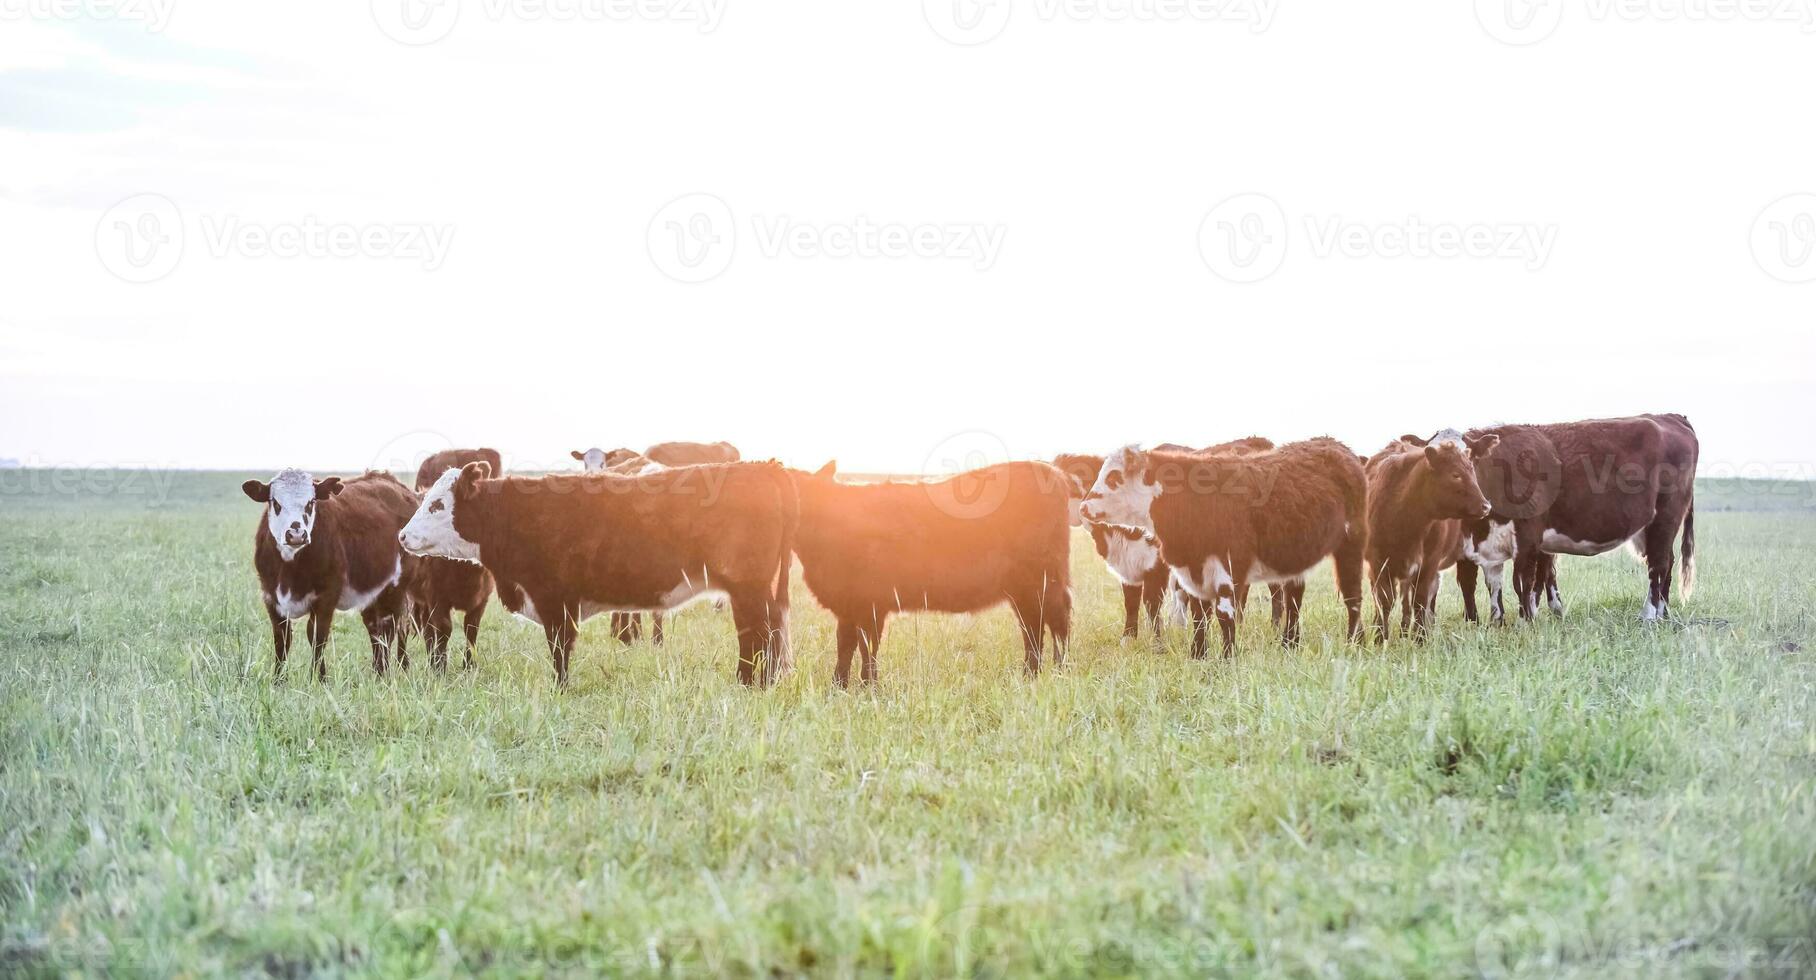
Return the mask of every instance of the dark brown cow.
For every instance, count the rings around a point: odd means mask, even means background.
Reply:
[[[1132,639],[1138,637],[1140,612],[1145,609],[1153,637],[1157,640],[1161,637],[1160,608],[1171,583],[1171,570],[1160,560],[1158,543],[1152,534],[1131,526],[1088,523],[1095,549],[1123,588],[1125,616],[1123,637]],[[1079,508],[1084,494],[1096,479],[1105,457],[1087,454],[1061,454],[1053,463],[1070,477],[1078,492],[1070,504],[1071,523],[1080,525]],[[1249,455],[1274,449],[1274,443],[1264,437],[1252,436],[1195,450],[1184,447],[1170,451],[1166,442],[1150,451],[1194,452],[1204,455]],[[1280,614],[1279,586],[1270,584],[1276,624]],[[1236,598],[1237,613],[1240,617],[1246,606],[1246,589]],[[1185,598],[1188,608],[1194,600]]]
[[[1403,596],[1401,635],[1412,625],[1422,640],[1432,623],[1442,570],[1455,564],[1460,555],[1461,520],[1486,519],[1491,507],[1477,485],[1473,459],[1492,450],[1499,438],[1491,434],[1471,441],[1447,428],[1427,440],[1405,435],[1369,459],[1365,468],[1368,478],[1368,535],[1367,564],[1377,609],[1375,642],[1385,642],[1397,587]]]
[[[672,467],[705,464],[738,462],[741,457],[737,448],[728,442],[720,441],[712,444],[689,442],[669,442],[656,444],[647,448],[642,455],[655,462]]]
[[[497,581],[499,596],[509,610],[544,626],[558,684],[565,686],[578,623],[600,611],[672,609],[704,595],[728,595],[739,643],[738,678],[747,684],[771,682],[788,663],[788,581],[798,510],[793,481],[774,463],[682,467],[634,477],[600,474],[491,478],[486,463],[472,463],[439,479],[398,537],[410,552],[481,562]]]
[[[1146,452],[1128,446],[1110,455],[1083,504],[1083,519],[1133,526],[1154,532],[1177,586],[1194,599],[1192,656],[1205,656],[1205,604],[1215,603],[1226,657],[1234,651],[1236,621],[1235,600],[1252,580],[1282,584],[1281,638],[1288,645],[1297,644],[1305,574],[1326,556],[1334,557],[1338,586],[1348,611],[1350,640],[1359,640],[1363,557],[1366,541],[1365,477],[1358,457],[1333,439],[1317,438],[1246,457]]]
[[[853,652],[862,651],[862,681],[877,680],[876,656],[889,615],[909,611],[977,612],[1007,601],[1021,626],[1026,670],[1037,674],[1046,635],[1054,639],[1054,665],[1062,664],[1070,628],[1069,559],[1066,477],[1043,462],[1010,462],[963,473],[946,480],[859,485],[838,483],[831,462],[814,474],[793,471],[801,502],[801,521],[796,546],[807,588],[838,619],[835,682],[848,686]]]
[[[421,559],[421,567],[410,588],[412,626],[423,634],[432,667],[439,670],[447,667],[447,646],[452,633],[452,613],[460,611],[465,642],[463,667],[473,667],[475,660],[475,649],[481,622],[493,589],[492,577],[482,566],[473,563],[441,558]],[[448,469],[458,469],[471,462],[484,461],[497,473],[502,473],[501,456],[494,448],[444,450],[430,457],[419,467],[415,489],[418,494],[425,493]]]
[[[1563,608],[1556,587],[1553,554],[1595,555],[1627,543],[1648,563],[1648,589],[1641,616],[1646,621],[1669,617],[1669,591],[1674,568],[1673,543],[1682,527],[1683,595],[1687,599],[1694,589],[1694,479],[1700,444],[1687,418],[1674,414],[1649,415],[1535,426],[1504,426],[1470,431],[1469,436],[1498,435],[1500,446],[1476,462],[1478,481],[1494,509],[1489,521],[1467,528],[1463,550],[1487,575],[1496,614],[1500,611],[1501,562],[1515,560],[1515,589],[1523,619],[1535,616],[1541,591],[1547,591],[1554,611]],[[1474,575],[1458,567],[1467,607],[1473,607]]]
[[[419,467],[414,484],[416,492],[420,494],[430,486],[449,469],[458,469],[470,462],[487,461],[494,473],[503,473],[501,457],[497,450],[489,448],[472,449],[449,449],[438,452],[426,458]]]
[[[374,670],[384,673],[390,651],[396,653],[400,666],[408,667],[405,637],[409,589],[419,562],[398,548],[397,533],[416,508],[416,496],[388,473],[370,472],[344,482],[335,476],[316,481],[305,471],[285,468],[268,483],[250,479],[241,486],[247,497],[266,506],[255,535],[254,561],[273,634],[276,672],[281,673],[288,655],[293,621],[306,617],[316,677],[326,679],[325,649],[336,610],[359,611],[370,638]]]

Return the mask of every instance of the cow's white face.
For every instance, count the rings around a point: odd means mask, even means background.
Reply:
[[[304,471],[288,468],[279,472],[270,483],[248,481],[242,485],[243,491],[252,499],[266,504],[266,526],[283,561],[290,561],[311,542],[316,523],[318,502],[338,494],[342,488],[340,479],[331,477],[318,482]]]
[[[1088,491],[1081,504],[1081,516],[1087,521],[1117,524],[1152,530],[1151,507],[1153,500],[1161,493],[1161,486],[1148,471],[1146,455],[1131,444],[1108,455],[1094,485]]]
[[[461,537],[454,524],[457,488],[463,470],[450,468],[426,491],[416,512],[399,533],[399,541],[404,549],[414,554],[479,562],[479,546]]]
[[[606,467],[606,454],[604,450],[594,447],[583,452],[575,451],[570,454],[582,463],[585,472],[600,472]]]

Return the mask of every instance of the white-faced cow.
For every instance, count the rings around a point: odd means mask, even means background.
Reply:
[[[1350,640],[1359,640],[1363,557],[1366,540],[1365,479],[1360,458],[1336,440],[1319,438],[1248,456],[1209,456],[1141,451],[1131,445],[1109,455],[1082,507],[1084,520],[1129,525],[1153,532],[1178,587],[1200,603],[1194,607],[1192,656],[1205,656],[1205,606],[1212,603],[1222,630],[1224,656],[1234,653],[1237,598],[1251,581],[1282,585],[1282,642],[1297,644],[1305,574],[1324,557],[1334,557],[1337,582],[1348,612]]]
[[[1422,640],[1433,621],[1441,572],[1458,561],[1463,520],[1486,519],[1491,506],[1478,487],[1473,460],[1493,449],[1499,438],[1491,434],[1471,440],[1448,428],[1427,439],[1404,435],[1369,459],[1365,467],[1368,479],[1368,535],[1367,564],[1377,610],[1375,642],[1385,642],[1397,588],[1402,596],[1402,636],[1412,627]]]
[[[1070,630],[1069,541],[1066,476],[1043,462],[1011,462],[971,471],[938,481],[847,484],[836,481],[833,462],[813,474],[793,471],[801,502],[801,522],[796,544],[805,583],[818,601],[838,618],[835,682],[848,686],[854,651],[862,654],[862,681],[877,681],[877,653],[889,615],[913,611],[976,612],[1008,602],[1023,632],[1025,670],[1037,674],[1047,635],[1054,640],[1054,664],[1062,664]]]
[[[1640,618],[1650,621],[1668,617],[1670,588],[1674,567],[1673,545],[1682,527],[1683,595],[1688,599],[1694,587],[1694,478],[1699,452],[1697,436],[1685,416],[1673,414],[1650,415],[1533,426],[1504,426],[1471,431],[1468,436],[1498,435],[1499,447],[1476,460],[1478,480],[1493,509],[1489,520],[1466,528],[1464,553],[1482,567],[1489,582],[1492,603],[1499,619],[1501,565],[1510,558],[1515,562],[1515,589],[1523,619],[1536,615],[1540,592],[1547,592],[1554,612],[1562,610],[1552,555],[1596,555],[1626,544],[1648,564],[1648,587]],[[1473,605],[1474,576],[1458,572],[1467,607]]]
[[[703,596],[728,595],[738,639],[738,678],[748,684],[769,683],[788,665],[787,590],[798,508],[793,482],[777,463],[683,467],[635,477],[606,474],[492,478],[486,463],[471,463],[438,479],[398,537],[408,551],[481,563],[496,579],[500,599],[509,610],[544,627],[558,684],[566,686],[577,625],[598,612],[673,609]]]
[[[389,653],[395,652],[401,666],[409,666],[404,642],[409,603],[407,592],[417,570],[418,560],[398,549],[397,534],[416,508],[416,496],[388,473],[370,472],[344,482],[335,476],[317,480],[299,469],[284,469],[268,483],[250,479],[241,486],[247,497],[266,506],[255,534],[254,562],[273,635],[276,671],[281,673],[289,652],[293,621],[307,617],[313,664],[318,679],[327,677],[324,652],[336,610],[360,612],[370,638],[374,670],[385,672]]]
[[[1138,637],[1140,612],[1145,609],[1153,639],[1160,640],[1160,610],[1165,595],[1171,587],[1171,571],[1160,558],[1158,541],[1152,533],[1136,527],[1083,521],[1079,514],[1083,496],[1095,482],[1106,458],[1100,455],[1082,454],[1061,454],[1052,463],[1069,477],[1076,491],[1069,507],[1072,524],[1084,524],[1090,532],[1097,552],[1122,587],[1125,613],[1123,636],[1128,640]],[[1275,444],[1263,437],[1252,436],[1195,450],[1167,442],[1153,448],[1151,452],[1193,452],[1203,455],[1246,455],[1273,450]],[[1273,601],[1273,614],[1277,624],[1281,609],[1279,587],[1270,584]],[[1238,617],[1246,606],[1246,587],[1236,600]],[[1189,613],[1194,599],[1184,598]]]
[[[447,646],[452,633],[453,612],[461,612],[465,642],[463,666],[472,668],[481,621],[493,590],[493,580],[481,565],[444,558],[425,558],[410,588],[413,627],[423,634],[432,666],[439,670],[447,666]],[[475,461],[484,461],[497,473],[502,473],[501,456],[494,448],[444,450],[431,456],[418,468],[415,489],[418,494],[426,492],[442,474]]]
[[[608,451],[595,447],[583,451],[579,450],[570,451],[571,458],[581,462],[584,472],[620,471],[624,464],[637,462],[644,459],[643,455],[627,448],[619,448]]]

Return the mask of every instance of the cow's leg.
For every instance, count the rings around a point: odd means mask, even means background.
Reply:
[[[443,604],[429,608],[423,624],[424,643],[428,648],[431,667],[438,671],[445,671],[447,664],[446,648],[452,631],[452,608]]]
[[[1421,568],[1416,588],[1418,598],[1413,627],[1413,636],[1416,641],[1422,642],[1426,640],[1434,617],[1437,594],[1441,580],[1441,572],[1434,569],[1435,562],[1431,562]]]
[[[852,656],[859,646],[859,628],[855,621],[845,618],[840,618],[837,623],[836,638],[836,659],[834,680],[838,687],[843,688],[849,687]]]
[[[792,654],[788,629],[788,605],[775,602],[772,598],[766,597],[763,602],[763,613],[761,641],[764,664],[763,673],[763,686],[768,687],[792,667]]]
[[[333,605],[318,606],[311,611],[308,627],[308,632],[312,653],[312,665],[318,681],[325,681],[327,676],[325,660],[325,648],[330,637],[334,615]]]
[[[1372,587],[1377,614],[1375,619],[1374,638],[1377,646],[1385,644],[1388,634],[1388,625],[1395,600],[1395,577],[1383,566],[1370,570],[1373,576]]]
[[[1125,639],[1137,638],[1139,618],[1144,589],[1142,585],[1132,585],[1124,584],[1122,588],[1125,614],[1123,633]]]
[[[1026,672],[1031,675],[1039,675],[1044,629],[1043,595],[1039,592],[1010,595],[1009,603],[1016,617],[1024,643],[1024,664]]]
[[[1197,597],[1181,589],[1180,595],[1188,615],[1190,642],[1190,657],[1195,660],[1204,659],[1207,655],[1207,632],[1209,613],[1207,605]]]
[[[1151,642],[1158,647],[1163,639],[1161,616],[1161,607],[1166,593],[1167,579],[1156,581],[1150,579],[1142,587],[1142,598],[1150,628]]]
[[[1667,523],[1660,514],[1644,531],[1649,584],[1647,600],[1642,609],[1642,621],[1669,620],[1670,612],[1668,604],[1675,560],[1672,547],[1677,533],[1677,523]]]
[[[389,651],[388,627],[375,603],[361,612],[361,617],[367,631],[372,653],[372,663],[375,673],[382,676],[387,672]]]
[[[1284,611],[1284,593],[1280,583],[1269,583],[1268,587],[1270,598],[1270,623],[1277,630],[1281,628]]]
[[[372,647],[375,672],[382,675],[386,670],[387,657],[395,656],[400,669],[408,670],[409,665],[407,647],[404,642],[405,632],[410,613],[409,600],[402,586],[393,585],[381,592],[361,613]]]
[[[1363,564],[1363,540],[1356,534],[1351,534],[1333,554],[1333,562],[1338,589],[1345,605],[1347,617],[1347,640],[1352,643],[1361,643],[1363,638],[1362,615],[1362,592],[1364,583]]]
[[[463,669],[471,669],[475,664],[475,651],[481,623],[486,607],[484,603],[466,611],[463,615],[463,631],[466,643],[463,660]]]
[[[859,650],[862,662],[861,673],[862,681],[867,684],[875,684],[878,680],[877,653],[886,628],[887,613],[879,610],[873,612],[873,618],[867,623],[860,623],[859,632]]]
[[[1283,647],[1291,648],[1299,645],[1301,638],[1301,612],[1305,587],[1304,579],[1295,579],[1278,585],[1282,594],[1283,614],[1283,623],[1281,633],[1281,640]]]
[[[1542,573],[1541,578],[1548,606],[1555,616],[1563,616],[1565,610],[1557,580],[1557,557],[1547,554],[1542,557]]]
[[[1215,610],[1222,637],[1221,654],[1227,659],[1235,654],[1236,625],[1234,601],[1237,587],[1246,587],[1246,582],[1241,580],[1219,582],[1216,588],[1216,599]]]
[[[636,625],[635,614],[626,612],[611,612],[610,617],[610,630],[612,634],[621,644],[629,645],[634,642]]]
[[[577,606],[564,603],[535,603],[539,611],[546,609],[544,624],[545,634],[550,650],[552,663],[558,688],[564,689],[568,686],[571,655],[577,632],[579,611]]]
[[[664,612],[660,610],[651,611],[651,641],[654,646],[663,646],[663,634]]]
[[[1504,576],[1506,565],[1504,561],[1481,567],[1486,587],[1491,622],[1496,625],[1505,625],[1506,621],[1504,603]]]
[[[1466,621],[1473,623],[1478,622],[1478,612],[1476,604],[1476,585],[1479,568],[1473,561],[1466,558],[1457,562],[1456,573],[1458,588],[1463,601]]]
[[[292,637],[292,626],[290,620],[282,616],[273,605],[267,605],[266,609],[272,630],[275,660],[274,667],[274,677],[281,677],[287,658]]]
[[[1400,622],[1399,635],[1403,638],[1407,637],[1411,631],[1418,591],[1419,573],[1415,573],[1400,580],[1399,584],[1400,598]]]
[[[760,598],[741,590],[731,594],[731,610],[738,642],[738,654],[737,675],[739,682],[747,686],[755,686],[758,681],[758,663],[763,647],[761,632],[763,627]]]
[[[1251,585],[1245,582],[1237,589],[1234,602],[1235,610],[1235,618],[1239,628],[1244,617]]]

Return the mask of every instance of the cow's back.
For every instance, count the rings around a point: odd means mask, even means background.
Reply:
[[[321,505],[333,513],[332,533],[345,560],[348,585],[363,592],[405,565],[414,565],[414,558],[403,552],[398,543],[398,533],[413,515],[419,502],[417,495],[387,472],[372,471],[344,482],[342,491]]]

